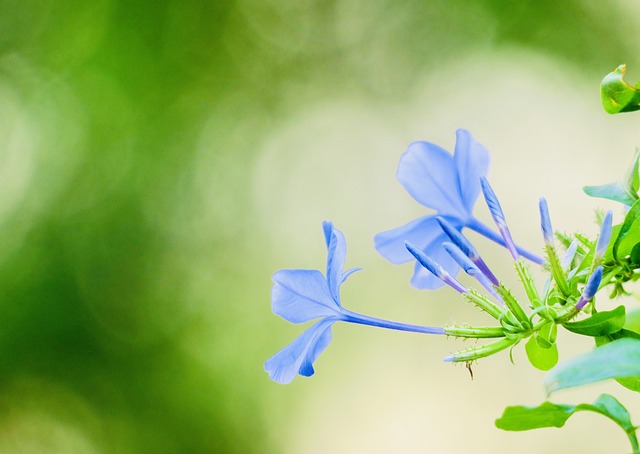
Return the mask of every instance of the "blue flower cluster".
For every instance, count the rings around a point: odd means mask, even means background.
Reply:
[[[265,370],[274,381],[289,384],[297,375],[310,376],[314,373],[313,363],[331,342],[333,323],[346,322],[411,332],[474,338],[500,338],[477,351],[451,355],[444,359],[450,361],[469,361],[511,347],[550,320],[543,320],[536,328],[511,294],[496,278],[471,244],[461,232],[467,227],[510,250],[525,286],[529,278],[520,257],[539,265],[545,263],[542,258],[516,245],[512,239],[500,204],[486,178],[489,164],[489,155],[485,148],[474,140],[468,131],[458,130],[454,155],[434,144],[426,142],[413,142],[401,158],[396,177],[415,200],[436,212],[375,236],[375,247],[381,255],[394,264],[416,260],[411,284],[420,289],[434,289],[447,284],[494,318],[501,326],[477,328],[446,328],[412,325],[380,319],[353,312],[343,307],[340,298],[340,286],[357,269],[343,270],[346,257],[346,244],[343,234],[329,222],[324,222],[323,227],[328,253],[325,276],[318,270],[281,270],[273,275],[272,311],[291,323],[316,322],[296,339],[264,363]],[[579,301],[566,311],[568,317],[574,315],[593,299],[602,279],[602,267],[597,267],[591,274]],[[474,217],[473,208],[479,194],[483,194],[498,230],[494,231]],[[490,298],[468,289],[454,278],[461,269],[472,276],[488,291]],[[555,251],[549,244],[553,239],[546,202],[541,198],[540,208],[543,234],[548,253]],[[595,254],[604,254],[611,232],[611,216],[608,212]],[[537,292],[530,283],[527,292],[535,306],[539,304]]]

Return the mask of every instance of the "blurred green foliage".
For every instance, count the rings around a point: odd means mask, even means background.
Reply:
[[[0,1],[0,363],[0,452],[278,452],[285,441],[270,433],[265,398],[271,386],[260,365],[283,341],[270,330],[278,324],[269,313],[269,275],[275,270],[252,212],[249,171],[266,134],[308,103],[351,91],[379,101],[410,96],[417,76],[429,68],[471,54],[508,46],[534,48],[580,66],[587,78],[624,61],[630,50],[624,31],[625,13],[593,2],[407,1],[171,1]]]

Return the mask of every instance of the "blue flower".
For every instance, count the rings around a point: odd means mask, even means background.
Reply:
[[[472,215],[473,208],[481,189],[480,181],[486,177],[489,165],[489,154],[483,146],[474,140],[470,133],[462,128],[456,131],[456,143],[453,156],[437,145],[427,142],[413,142],[401,158],[396,177],[413,198],[423,205],[436,211],[436,213],[416,219],[401,227],[377,234],[374,239],[375,247],[381,255],[394,264],[400,264],[412,260],[412,256],[405,247],[405,242],[409,242],[435,261],[454,277],[461,268],[444,249],[442,244],[450,240],[450,236],[444,232],[438,219],[443,219],[458,232],[467,227],[501,245],[505,245],[502,237]],[[443,282],[416,261],[411,284],[419,289],[434,289],[443,286]],[[544,263],[541,258],[518,247],[517,251],[525,257],[537,263]]]
[[[445,334],[445,329],[405,324],[383,320],[352,312],[342,307],[340,300],[340,287],[347,277],[359,269],[353,269],[343,272],[346,255],[346,244],[343,234],[329,222],[324,222],[323,227],[328,253],[326,272],[326,277],[318,270],[280,270],[273,275],[272,302],[272,311],[288,321],[297,324],[320,319],[288,345],[265,362],[264,369],[274,381],[285,384],[291,382],[297,374],[308,376],[314,375],[313,363],[328,346],[332,337],[332,326],[337,321],[341,321],[398,330],[430,334]]]
[[[435,217],[440,216],[459,231],[474,224],[472,211],[481,189],[480,178],[487,175],[489,164],[489,154],[483,146],[476,142],[468,131],[459,128],[457,135],[454,156],[435,144],[427,142],[413,142],[401,158],[396,177],[413,198],[423,205],[436,211],[436,214],[422,217],[398,228],[380,233],[375,238],[375,246],[379,253],[392,263],[398,264],[410,261],[412,256],[405,247],[405,241],[410,242],[442,266],[452,275],[456,275],[461,268],[442,247],[442,243],[449,240]],[[444,283],[416,262],[411,283],[418,288],[436,289]]]

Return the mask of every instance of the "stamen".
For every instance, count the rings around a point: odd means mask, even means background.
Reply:
[[[498,301],[503,304],[505,303],[495,289],[493,284],[483,272],[455,245],[451,243],[446,242],[443,243],[443,247],[449,254],[463,269],[467,274],[477,279],[480,284]]]
[[[436,219],[443,230],[456,246],[469,258],[490,281],[494,285],[499,285],[499,281],[491,271],[478,253],[474,246],[455,228],[442,217],[437,217]]]
[[[465,287],[454,278],[440,265],[434,261],[423,252],[419,250],[409,242],[405,242],[405,245],[408,250],[416,259],[421,265],[445,283],[460,293],[466,294],[468,291]]]

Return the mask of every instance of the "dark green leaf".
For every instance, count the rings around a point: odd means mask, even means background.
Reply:
[[[636,244],[635,244],[631,250],[630,255],[630,263],[635,266],[640,265],[640,242]]]
[[[626,71],[626,65],[620,65],[616,70],[606,76],[601,83],[601,96],[602,104],[606,112],[612,114],[623,112],[628,112],[635,111],[640,109],[640,91],[626,83],[623,78]]]
[[[597,336],[604,336],[618,331],[622,329],[626,320],[625,311],[625,306],[622,305],[611,311],[606,311],[597,313],[583,320],[575,322],[568,322],[563,325],[566,329],[577,334],[596,337]]]
[[[640,223],[635,222],[640,218],[640,199],[633,204],[625,217],[624,221],[613,244],[612,255],[617,260],[620,254],[623,257],[629,254],[633,246],[640,242],[640,228],[631,229],[633,226],[640,227]]]
[[[628,338],[623,338],[596,348],[592,351],[563,362],[552,369],[545,379],[545,386],[548,394],[559,390],[597,382],[608,379],[632,377],[640,376],[640,340]]]

